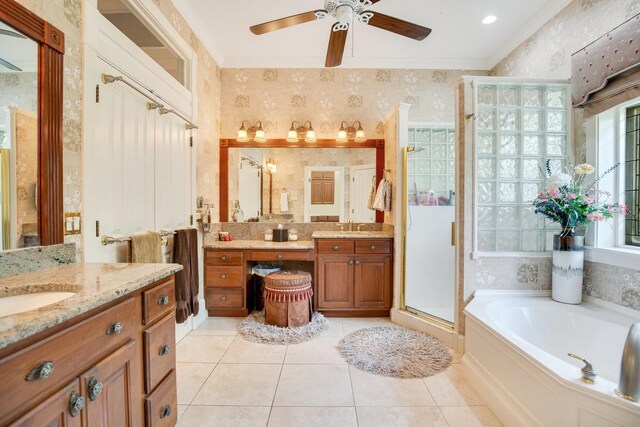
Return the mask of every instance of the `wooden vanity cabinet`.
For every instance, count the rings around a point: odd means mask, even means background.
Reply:
[[[317,239],[315,244],[316,248],[316,280],[315,305],[325,316],[368,317],[388,316],[392,303],[392,239]]]
[[[0,396],[3,402],[0,406],[0,425],[23,426],[121,426],[145,426],[145,419],[160,418],[171,419],[170,413],[176,414],[175,357],[172,352],[175,346],[175,281],[171,276],[113,302],[77,317],[39,334],[0,351]],[[158,413],[149,413],[149,400],[163,406]],[[167,359],[151,364],[157,359],[156,353]]]

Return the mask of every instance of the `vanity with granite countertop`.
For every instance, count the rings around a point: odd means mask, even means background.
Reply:
[[[388,316],[392,300],[393,233],[388,231],[314,231],[310,239],[290,242],[277,242],[258,240],[215,241],[211,236],[204,243],[204,285],[207,308],[210,316],[245,316],[254,309],[255,293],[252,278],[252,267],[259,263],[276,264],[284,268],[306,270],[313,274],[314,297],[314,307],[327,316],[375,317]]]
[[[0,425],[47,425],[54,419],[67,426],[131,425],[172,426],[176,424],[175,327],[174,274],[183,268],[176,264],[71,264],[17,275],[0,279],[0,311],[4,300],[4,312],[0,312],[0,395],[4,398],[0,410]]]

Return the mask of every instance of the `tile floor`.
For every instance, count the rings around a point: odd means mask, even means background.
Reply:
[[[179,418],[178,427],[246,426],[293,427],[346,427],[447,426],[451,427],[500,426],[499,422],[466,381],[458,355],[454,353],[454,362],[448,370],[430,378],[405,380],[382,377],[364,372],[349,366],[340,356],[335,346],[343,335],[364,327],[391,324],[388,319],[329,319],[330,327],[320,338],[299,345],[277,346],[250,343],[237,334],[236,329],[242,318],[209,318],[197,329],[181,340],[177,347],[177,371]]]

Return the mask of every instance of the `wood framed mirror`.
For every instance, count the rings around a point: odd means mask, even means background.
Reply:
[[[37,245],[48,245],[62,243],[64,239],[63,218],[63,147],[62,143],[64,34],[46,21],[13,0],[0,0],[0,25],[11,27],[3,33],[9,39],[29,39],[36,43],[35,52],[37,68],[34,72],[38,75],[34,79],[37,83],[34,120],[37,124],[37,131],[33,131],[37,138],[37,145],[33,152],[38,171],[34,174],[33,195],[33,208],[37,216]],[[5,64],[5,69],[17,71],[15,66]]]
[[[220,222],[227,222],[231,219],[230,204],[230,149],[276,149],[284,151],[299,149],[371,149],[371,156],[372,168],[375,168],[376,186],[382,179],[384,174],[385,154],[385,139],[371,139],[361,143],[341,143],[331,139],[320,139],[313,143],[306,143],[302,141],[295,143],[288,142],[284,139],[272,139],[259,143],[252,140],[248,142],[239,142],[234,139],[220,139],[219,175],[219,194]],[[384,213],[375,211],[375,222],[380,223],[384,222]],[[262,200],[269,200],[275,196],[270,193]],[[244,211],[245,219],[254,216]],[[370,186],[371,179],[367,182]],[[270,205],[269,214],[272,209]]]

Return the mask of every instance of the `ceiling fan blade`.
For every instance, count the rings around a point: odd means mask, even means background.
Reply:
[[[16,71],[22,71],[22,69],[7,61],[2,58],[0,58],[0,66],[3,66],[11,70]]]
[[[252,26],[250,29],[253,34],[260,35],[285,28],[313,21],[320,19],[319,15],[327,14],[325,10],[316,10],[275,20]]]
[[[325,67],[335,67],[341,65],[348,34],[349,26],[348,24],[335,23],[332,27],[326,59],[325,63]],[[341,27],[345,29],[336,29]]]
[[[13,31],[2,29],[0,29],[0,35],[4,35],[18,38],[22,38],[26,39],[27,37],[19,33]]]
[[[366,11],[361,14],[361,16],[366,16],[372,14],[367,23],[366,19],[364,22],[372,26],[388,31],[416,40],[423,40],[431,33],[431,29],[396,18],[372,11]]]

